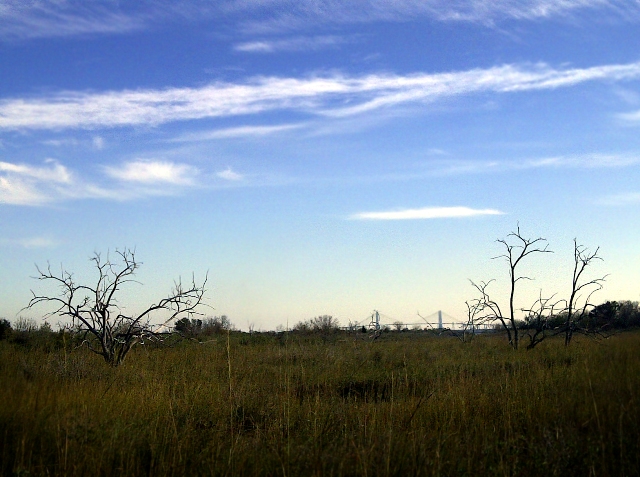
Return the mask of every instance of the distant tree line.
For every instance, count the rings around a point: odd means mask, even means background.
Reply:
[[[624,301],[608,301],[596,306],[582,317],[581,325],[587,329],[611,329],[620,330],[635,327],[640,327],[640,304],[636,301],[622,300]],[[549,328],[554,328],[562,326],[566,321],[566,312],[550,316],[547,320]],[[519,327],[524,330],[535,329],[537,324],[532,322],[532,318],[528,316],[524,321],[519,322]]]
[[[202,319],[196,319],[184,317],[176,321],[174,327],[174,331],[184,337],[197,339],[197,338],[213,336],[224,332],[234,330],[232,323],[226,315],[210,317]]]
[[[50,351],[63,348],[68,337],[70,342],[71,337],[68,331],[66,333],[63,329],[55,331],[51,328],[50,324],[46,321],[39,325],[33,320],[20,317],[13,324],[5,318],[0,319],[0,341],[5,340],[27,348],[33,348],[44,349]]]
[[[48,322],[40,324],[31,319],[19,318],[12,324],[8,319],[0,318],[0,341],[5,340],[24,347],[51,350],[60,349],[65,346],[74,347],[81,344],[80,333],[69,327],[62,327],[54,331]],[[620,301],[607,301],[594,307],[583,319],[582,327],[602,330],[617,331],[640,327],[640,303],[636,301],[624,300]],[[176,321],[173,330],[174,334],[184,338],[197,340],[236,330],[230,319],[225,315],[197,319],[182,318]],[[291,332],[302,334],[326,334],[340,332],[340,322],[331,315],[321,315],[307,320],[300,321],[292,327]],[[546,325],[551,329],[562,326],[567,320],[564,312],[546,318]],[[536,330],[539,325],[528,318],[517,322],[518,328],[525,334]],[[387,326],[384,331],[392,331]],[[355,328],[351,331],[361,330]]]

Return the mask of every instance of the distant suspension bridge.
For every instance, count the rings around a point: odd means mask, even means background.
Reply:
[[[395,319],[376,310],[362,320],[351,324],[346,329],[364,328],[371,331],[379,331],[384,329],[399,330],[409,329],[456,330],[466,330],[471,331],[467,322],[458,320],[447,313],[440,310],[425,316],[418,314],[417,319],[410,322]],[[486,323],[473,325],[474,330],[479,330],[490,329],[494,325]]]

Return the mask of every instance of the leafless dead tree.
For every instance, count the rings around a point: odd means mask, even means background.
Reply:
[[[590,253],[587,248],[577,243],[577,239],[574,239],[574,266],[571,293],[565,311],[566,317],[563,329],[565,337],[565,345],[569,345],[575,332],[586,334],[599,334],[601,330],[589,327],[589,311],[595,307],[590,301],[593,294],[602,289],[605,280],[607,275],[587,281],[581,282],[582,276],[588,266],[593,264],[594,261],[603,259],[598,255],[599,248]],[[587,295],[583,299],[583,294]]]
[[[39,304],[54,304],[55,310],[47,314],[70,318],[72,328],[80,334],[83,343],[91,351],[102,356],[107,363],[113,366],[119,366],[136,343],[160,341],[167,332],[167,325],[181,315],[190,316],[198,314],[196,309],[203,304],[203,298],[205,293],[206,275],[202,285],[196,285],[194,276],[189,285],[184,286],[181,280],[176,281],[168,297],[162,299],[138,314],[130,316],[123,314],[117,302],[117,294],[126,283],[134,282],[133,276],[142,263],[136,260],[135,251],[127,248],[115,252],[119,259],[116,263],[108,257],[104,261],[100,254],[96,253],[90,258],[98,272],[96,284],[92,286],[77,284],[72,273],[62,269],[59,275],[53,273],[49,264],[44,271],[37,267],[38,273],[37,280],[57,283],[61,290],[59,296],[37,295],[32,291],[33,296],[26,308],[31,308]],[[154,326],[151,320],[161,314],[162,323]]]
[[[484,321],[496,321],[500,323],[507,333],[508,340],[513,349],[518,349],[520,339],[518,326],[515,315],[515,298],[516,284],[522,280],[531,280],[531,277],[518,275],[517,270],[523,259],[534,253],[550,253],[546,239],[542,238],[530,239],[523,237],[518,226],[516,231],[512,232],[504,239],[500,239],[496,241],[504,246],[506,252],[493,259],[505,259],[509,266],[510,290],[508,315],[504,315],[498,303],[491,298],[487,289],[492,280],[488,282],[471,282],[474,287],[480,293],[480,297],[473,302],[474,312],[478,318]]]

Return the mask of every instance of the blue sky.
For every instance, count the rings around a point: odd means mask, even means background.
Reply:
[[[88,258],[93,252],[133,246],[144,265],[122,302],[131,311],[167,294],[175,278],[209,275],[208,314],[227,314],[239,328],[271,329],[322,314],[333,314],[344,323],[363,320],[375,308],[397,321],[411,322],[440,309],[461,320],[474,293],[469,281],[496,278],[495,295],[504,299],[506,268],[492,257],[502,252],[495,241],[520,226],[526,236],[547,238],[554,254],[533,258],[522,271],[536,280],[523,283],[517,304],[525,308],[539,292],[566,296],[570,282],[573,237],[605,258],[590,271],[594,277],[610,274],[596,300],[640,298],[640,2],[633,0],[360,0],[248,0],[222,1],[0,0],[0,315],[14,320],[29,300],[31,290],[55,292],[33,279],[36,264],[62,265],[88,281],[93,277]]]

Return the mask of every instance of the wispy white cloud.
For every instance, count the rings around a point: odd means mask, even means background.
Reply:
[[[72,175],[68,169],[55,161],[49,160],[41,167],[4,162],[0,162],[0,203],[18,205],[41,205],[47,203],[52,190],[64,188],[72,183]]]
[[[428,3],[437,10],[432,10],[434,17],[443,20],[481,22],[493,22],[505,19],[528,20],[533,20],[557,17],[567,17],[587,11],[592,11],[628,19],[636,18],[640,8],[637,3],[624,0],[496,0],[489,2],[482,0],[436,0]]]
[[[522,162],[519,167],[527,169],[530,168],[582,168],[586,169],[607,168],[615,168],[626,167],[640,164],[640,155],[636,154],[601,154],[596,153],[590,154],[563,156],[557,156],[538,159],[532,159]]]
[[[239,43],[234,46],[234,50],[242,52],[253,53],[272,53],[282,51],[312,51],[329,48],[334,48],[347,42],[346,38],[334,35],[319,35],[321,36],[303,37],[303,36],[284,39],[278,39],[274,40],[268,39]]]
[[[50,139],[42,141],[42,144],[49,146],[59,147],[70,146],[78,146],[81,142],[74,138],[61,138],[59,139]]]
[[[23,39],[73,36],[91,34],[118,34],[140,29],[145,25],[148,19],[148,14],[141,12],[136,13],[123,11],[116,2],[89,0],[0,0],[0,38],[11,39]]]
[[[173,88],[161,90],[115,91],[99,93],[66,92],[47,97],[3,99],[0,103],[0,129],[52,129],[79,128],[90,129],[142,125],[156,125],[176,121],[258,114],[282,110],[291,110],[312,115],[322,115],[326,117],[343,117],[361,114],[378,109],[410,104],[423,104],[450,97],[488,92],[509,93],[568,87],[589,81],[620,81],[640,78],[640,62],[634,63],[605,65],[587,68],[555,69],[543,64],[533,65],[507,65],[490,68],[435,74],[346,76],[337,74],[323,77],[299,78],[270,77],[253,79],[242,83],[215,83],[199,88]]]
[[[104,138],[100,136],[94,136],[92,139],[92,144],[94,148],[98,150],[102,150],[104,148],[105,144]]]
[[[301,128],[305,127],[305,124],[283,124],[271,126],[243,126],[219,129],[208,131],[202,131],[180,135],[169,140],[169,142],[192,142],[216,140],[222,139],[237,138],[263,137]]]
[[[627,192],[625,193],[615,194],[603,197],[597,201],[598,204],[608,206],[626,206],[640,204],[640,192]]]
[[[121,181],[142,183],[147,184],[158,184],[160,183],[178,185],[189,185],[193,184],[198,173],[197,169],[189,165],[163,161],[140,161],[127,162],[118,167],[108,166],[104,168],[105,172],[110,176]]]
[[[364,212],[353,214],[350,218],[356,220],[407,220],[428,219],[451,218],[460,218],[490,215],[501,215],[505,213],[495,209],[476,209],[460,206],[455,207],[428,207],[416,209],[406,209],[387,211]]]
[[[46,139],[41,141],[41,144],[48,146],[59,147],[75,147],[90,148],[96,150],[100,150],[104,149],[106,143],[103,137],[97,135],[90,138],[83,139],[79,139],[75,137],[63,137],[52,139]]]
[[[597,12],[599,18],[607,16],[627,20],[638,19],[640,8],[637,2],[621,0],[428,0],[366,0],[355,2],[348,0],[275,0],[266,2],[262,0],[243,0],[230,3],[238,13],[244,13],[248,18],[243,21],[245,28],[250,31],[276,31],[301,29],[310,23],[345,23],[382,21],[409,21],[416,18],[428,18],[445,22],[471,22],[490,25],[506,20],[526,21],[553,18],[574,18],[582,13]],[[260,15],[246,15],[255,12]]]
[[[217,172],[216,174],[218,177],[228,181],[240,181],[244,179],[244,175],[238,173],[234,171],[229,167],[228,168],[222,171]]]
[[[41,248],[54,248],[58,242],[48,237],[31,237],[29,238],[20,239],[16,242],[24,248],[30,249]]]
[[[23,164],[16,164],[5,162],[0,162],[0,173],[3,173],[13,175],[20,175],[26,177],[43,180],[47,180],[58,183],[69,183],[71,180],[71,174],[68,169],[56,161],[48,158],[44,163],[50,165],[43,167],[36,167]]]
[[[0,0],[0,39],[19,39],[59,37],[94,34],[121,34],[165,23],[214,21],[224,19],[226,23],[239,26],[246,31],[260,31],[264,32],[300,30],[311,24],[341,24],[378,21],[408,21],[418,18],[426,18],[446,22],[473,22],[491,25],[500,21],[512,19],[524,21],[551,18],[573,17],[584,12],[598,12],[598,18],[608,15],[627,20],[639,18],[640,5],[632,0],[376,0],[258,0],[187,0],[179,2],[168,0],[141,0],[134,2],[118,2],[111,0]]]
[[[29,181],[18,176],[8,177],[0,175],[0,204],[25,205],[40,205],[46,203],[48,197],[32,185],[34,181]]]
[[[467,175],[489,175],[522,173],[535,169],[550,169],[563,170],[570,174],[570,170],[596,171],[602,169],[628,168],[640,165],[640,154],[593,154],[547,157],[526,159],[490,160],[482,160],[478,159],[466,160],[456,159],[454,155],[433,156],[427,153],[425,161],[419,164],[412,164],[411,167],[379,174],[334,178],[342,183],[352,181],[359,183],[367,182],[376,183],[388,183],[419,181],[436,177],[447,177]]]
[[[591,154],[556,156],[518,160],[493,160],[489,161],[477,160],[462,160],[428,161],[427,170],[429,175],[450,175],[494,173],[535,169],[586,169],[621,168],[635,166],[640,164],[640,155],[631,153],[623,154],[612,154],[594,153]]]
[[[104,177],[86,178],[79,176],[57,162],[49,160],[43,166],[37,166],[0,162],[0,204],[6,204],[28,206],[47,206],[63,201],[85,199],[95,199],[125,201],[144,197],[176,194],[196,184],[198,169],[185,164],[157,161],[135,161],[123,164],[119,167],[104,167],[107,177],[115,180],[105,181]]]
[[[621,101],[628,105],[632,107],[637,107],[640,103],[640,92],[629,88],[625,88],[621,86],[616,86],[612,91]]]
[[[640,110],[636,111],[626,113],[622,113],[618,115],[618,118],[625,122],[629,124],[640,124]]]
[[[448,154],[447,151],[444,150],[439,148],[429,148],[426,152],[428,155],[433,156],[445,156]]]
[[[58,246],[58,242],[50,237],[36,236],[34,237],[29,237],[14,239],[0,239],[0,245],[18,246],[22,248],[29,249],[52,248]]]

